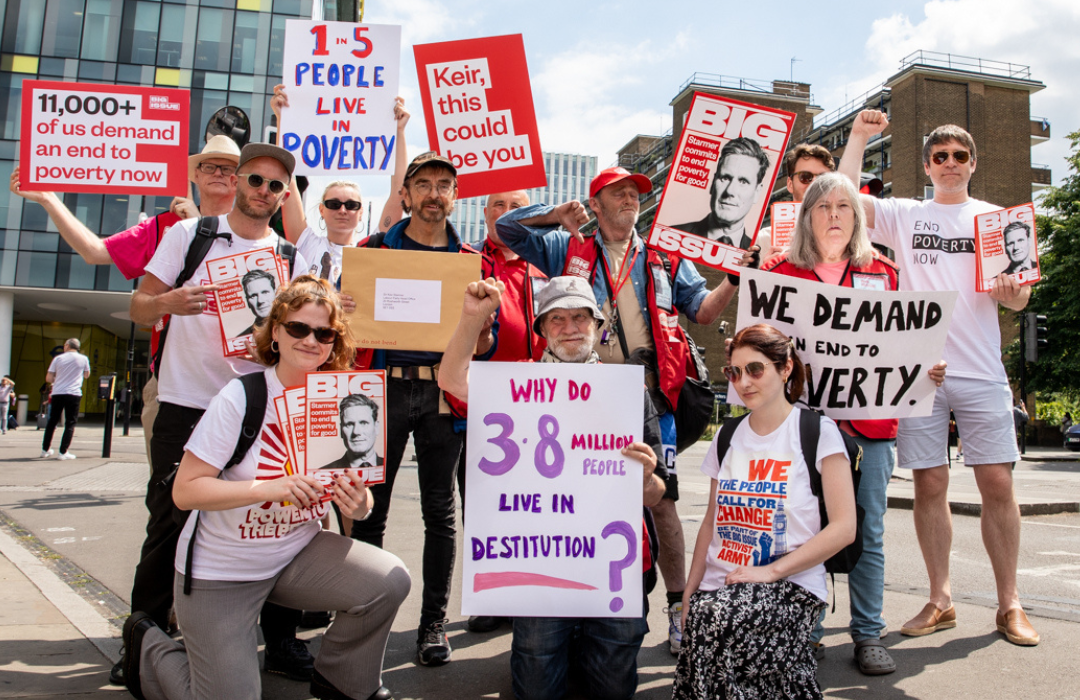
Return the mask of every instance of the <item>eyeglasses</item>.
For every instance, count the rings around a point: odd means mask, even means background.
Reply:
[[[766,365],[782,364],[778,362],[751,362],[742,367],[731,365],[725,366],[721,369],[729,382],[735,382],[741,379],[744,369],[752,379],[759,379],[763,376]]]
[[[330,344],[334,343],[338,336],[338,331],[332,328],[323,327],[313,328],[303,322],[285,322],[280,324],[291,337],[298,339],[306,339],[310,334],[314,333],[317,342],[323,344]]]
[[[812,173],[808,171],[800,171],[793,174],[793,178],[798,180],[802,185],[809,185],[818,177],[819,173]]]
[[[213,175],[215,172],[220,171],[222,175],[227,177],[233,175],[237,170],[236,166],[230,165],[223,165],[207,163],[203,162],[197,166],[197,170],[207,175]]]
[[[336,211],[343,207],[349,211],[356,211],[362,208],[362,203],[359,201],[351,200],[343,201],[335,199],[328,199],[323,201],[323,205],[329,210]]]
[[[449,193],[457,184],[447,181],[442,181],[438,183],[433,183],[423,179],[422,181],[411,183],[411,187],[419,194],[424,195],[430,194],[433,188],[437,189],[438,194],[445,195]]]
[[[961,164],[967,163],[971,157],[971,154],[967,151],[961,150],[952,152],[946,151],[942,151],[936,152],[931,155],[931,159],[934,164],[941,165],[945,163],[951,154],[956,163]]]
[[[279,180],[265,178],[259,174],[253,173],[250,173],[240,176],[246,178],[248,185],[255,189],[259,189],[265,182],[267,185],[271,194],[279,194],[285,190],[287,183]]]

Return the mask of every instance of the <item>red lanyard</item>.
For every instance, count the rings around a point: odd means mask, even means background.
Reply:
[[[610,301],[612,309],[613,315],[617,315],[617,299],[622,289],[630,278],[634,264],[640,252],[640,248],[634,245],[633,236],[631,236],[620,267],[616,275],[616,279],[613,280],[608,269],[605,256],[604,271],[608,281],[611,292],[611,297]],[[631,246],[634,248],[634,254],[627,266],[627,259],[629,256]]]

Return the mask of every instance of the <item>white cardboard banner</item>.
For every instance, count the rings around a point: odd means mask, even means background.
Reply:
[[[465,551],[463,559],[463,615],[570,617],[640,617],[642,610],[642,464],[620,454],[621,446],[641,440],[644,408],[644,375],[641,366],[584,364],[475,362],[471,364],[466,479]]]
[[[932,412],[935,385],[926,372],[942,359],[953,308],[957,297],[957,292],[890,292],[837,286],[744,268],[740,288],[737,330],[759,323],[769,324],[792,338],[808,373],[807,387],[803,397],[811,408],[821,409],[833,419],[884,419],[927,416]],[[742,404],[734,388],[728,390],[728,403]]]

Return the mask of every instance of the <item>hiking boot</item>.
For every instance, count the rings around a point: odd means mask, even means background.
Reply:
[[[433,622],[425,626],[420,627],[418,631],[417,652],[418,662],[425,666],[439,666],[447,663],[451,660],[452,650],[445,633],[444,625],[447,621],[446,619]]]

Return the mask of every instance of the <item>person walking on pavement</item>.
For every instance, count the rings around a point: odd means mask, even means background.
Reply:
[[[14,388],[15,384],[7,374],[0,381],[0,429],[2,429],[2,433],[6,434],[8,426],[8,419],[9,409],[14,392]]]
[[[80,341],[76,338],[71,338],[64,343],[64,351],[53,359],[46,375],[46,383],[52,385],[51,404],[51,411],[43,438],[41,458],[53,456],[51,445],[54,432],[62,414],[64,415],[65,425],[56,459],[61,460],[75,459],[75,455],[69,452],[81,402],[83,382],[90,376],[90,365],[87,356],[80,353]]]

